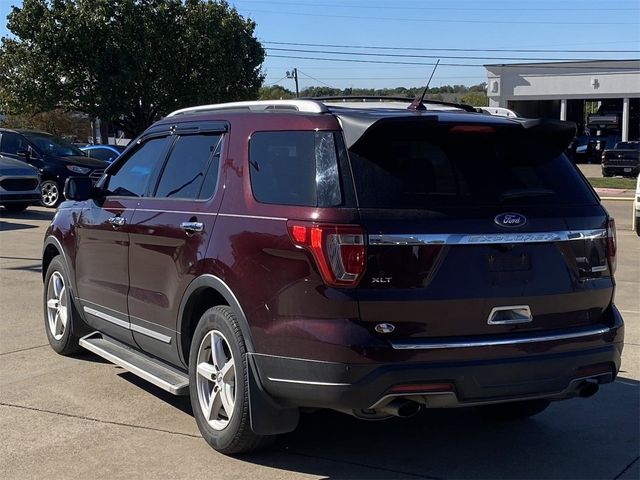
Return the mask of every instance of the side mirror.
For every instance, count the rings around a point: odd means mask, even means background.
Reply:
[[[88,177],[68,177],[65,183],[64,192],[65,198],[70,200],[81,201],[96,197],[96,190],[91,179]]]

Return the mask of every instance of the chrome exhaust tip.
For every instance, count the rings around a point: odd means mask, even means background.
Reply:
[[[415,415],[421,410],[421,406],[418,402],[398,399],[394,400],[386,405],[375,409],[382,413],[398,417],[405,418],[411,417]]]

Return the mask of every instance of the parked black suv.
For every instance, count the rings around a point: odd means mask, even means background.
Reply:
[[[69,178],[65,189],[69,201],[61,205],[45,237],[43,263],[45,328],[52,348],[63,355],[86,348],[174,394],[190,394],[195,420],[206,441],[221,452],[235,453],[254,449],[295,428],[301,408],[330,408],[371,420],[415,415],[421,408],[475,406],[485,417],[510,419],[537,414],[555,400],[591,395],[617,376],[623,344],[623,321],[614,304],[615,226],[591,187],[562,152],[574,136],[576,126],[564,122],[502,118],[473,113],[470,107],[417,103],[353,103],[338,101],[301,100],[250,102],[198,107],[177,111],[151,127],[111,165],[95,188],[88,179]]]
[[[27,130],[13,130],[0,128],[0,154],[28,163],[37,168],[41,178],[41,201],[44,206],[55,207],[64,199],[62,194],[65,181],[71,176],[87,176],[96,182],[110,163],[87,157],[85,153],[62,138],[43,132]]]

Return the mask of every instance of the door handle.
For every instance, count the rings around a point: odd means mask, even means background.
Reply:
[[[183,222],[180,224],[180,228],[186,232],[189,233],[195,233],[202,232],[204,229],[204,224],[201,222],[190,221],[188,222]]]
[[[125,225],[126,221],[127,220],[123,217],[119,216],[115,216],[108,219],[108,222],[115,228],[121,227],[121,226]]]

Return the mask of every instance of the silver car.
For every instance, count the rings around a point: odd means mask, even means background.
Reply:
[[[39,204],[41,196],[39,185],[40,183],[37,169],[24,162],[3,156],[0,156],[0,205],[10,211],[18,212],[24,210],[30,205]]]

